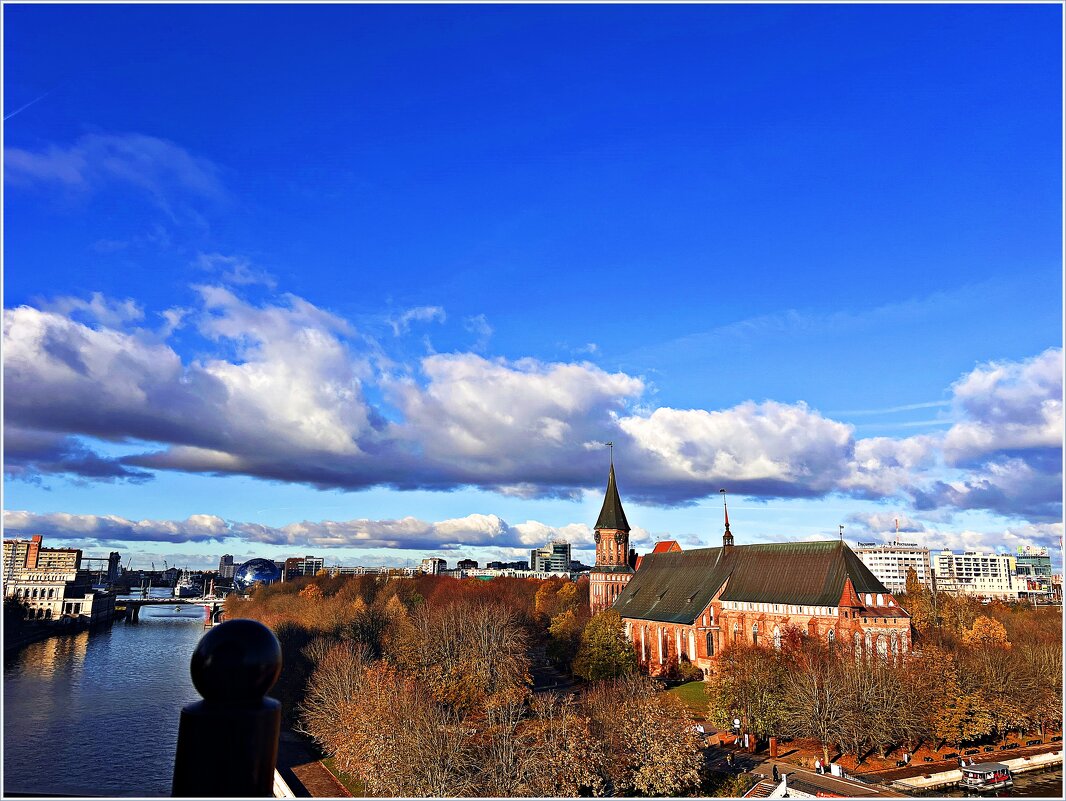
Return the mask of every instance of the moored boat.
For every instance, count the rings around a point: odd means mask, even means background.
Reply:
[[[961,766],[962,776],[960,786],[965,790],[977,792],[988,792],[1002,789],[1013,786],[1013,777],[1007,765],[995,762],[987,762]]]

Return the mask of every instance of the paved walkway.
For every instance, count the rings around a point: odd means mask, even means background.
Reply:
[[[290,731],[283,730],[279,742],[277,769],[295,795],[302,798],[314,797],[323,798],[351,797],[352,795],[320,761],[297,735]]]

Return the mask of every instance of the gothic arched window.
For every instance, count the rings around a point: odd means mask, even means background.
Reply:
[[[782,645],[781,634],[779,628],[775,626],[773,632],[773,644],[775,649],[780,650]]]
[[[713,632],[708,631],[706,634],[706,639],[707,657],[714,657],[714,636]]]
[[[754,623],[752,627],[752,644],[758,646],[758,624]]]
[[[828,633],[828,643],[831,648],[835,645],[835,630],[830,629]]]
[[[739,634],[739,625],[736,623],[734,623],[733,630],[733,643],[736,644],[738,640]]]

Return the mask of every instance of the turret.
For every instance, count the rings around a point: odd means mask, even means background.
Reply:
[[[721,488],[720,492],[723,497],[723,501],[725,521],[725,525],[723,537],[723,547],[732,547],[734,543],[733,535],[731,534],[728,516],[728,509],[725,497],[726,490]]]

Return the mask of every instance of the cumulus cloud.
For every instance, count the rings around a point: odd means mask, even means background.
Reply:
[[[88,300],[71,296],[61,297],[41,307],[59,314],[114,328],[142,320],[144,316],[143,308],[132,299],[127,298],[121,301],[106,298],[101,292],[93,292]]]
[[[72,541],[83,540],[119,542],[162,542],[175,543],[238,540],[249,546],[256,545],[327,549],[341,548],[352,549],[390,548],[447,551],[465,547],[485,547],[523,549],[538,547],[553,539],[565,539],[578,547],[592,544],[592,530],[582,524],[553,527],[533,520],[513,526],[495,515],[475,514],[431,523],[412,517],[387,520],[356,519],[345,521],[302,521],[280,526],[225,520],[212,515],[194,515],[184,520],[131,520],[113,515],[36,514],[31,512],[4,510],[4,527],[10,534],[18,536],[37,534]]]
[[[1064,432],[1062,349],[1051,348],[1034,358],[1020,362],[991,362],[979,366],[953,385],[953,403],[961,419],[946,433],[943,448],[946,461],[953,465],[968,465],[991,456],[1016,454],[1020,451],[1061,450]]]
[[[135,521],[114,515],[94,515],[59,513],[36,514],[31,512],[3,510],[5,532],[17,536],[40,535],[70,540],[109,540],[119,542],[162,542],[171,543],[220,541],[232,535],[227,523],[219,517],[203,514],[193,515],[183,521],[163,520],[145,520]]]
[[[948,432],[901,438],[856,438],[854,428],[804,404],[748,401],[725,409],[684,409],[649,405],[644,378],[606,370],[592,363],[493,358],[473,353],[436,353],[395,369],[381,345],[348,321],[293,294],[253,304],[231,286],[196,286],[196,303],[164,311],[161,329],[139,327],[145,312],[133,301],[61,299],[43,309],[26,306],[4,311],[6,423],[23,433],[10,464],[25,477],[47,473],[140,480],[160,469],[240,475],[346,489],[380,486],[439,489],[475,486],[518,497],[574,496],[605,481],[604,441],[615,442],[623,497],[656,504],[692,502],[722,488],[757,498],[820,497],[835,493],[868,499],[899,499],[919,510],[982,509],[1044,521],[1061,515],[1061,350],[1053,349],[1025,362],[982,364],[953,384],[952,425]],[[118,460],[94,455],[91,439],[148,442],[147,450]],[[172,332],[192,329],[203,343],[195,358],[179,355],[171,343]],[[394,320],[395,332],[415,321],[442,319],[444,310],[427,306],[408,310]]]
[[[28,430],[15,426],[6,426],[4,432],[4,473],[8,478],[39,483],[42,475],[64,475],[77,479],[96,481],[110,481],[123,480],[135,483],[145,482],[152,478],[151,473],[122,464],[119,460],[99,455],[76,437],[42,431]]]
[[[396,435],[417,443],[426,461],[451,475],[454,482],[504,489],[511,494],[524,494],[524,488],[543,493],[556,487],[566,491],[588,485],[591,473],[604,462],[602,456],[592,456],[583,445],[591,441],[603,442],[615,428],[614,415],[624,407],[625,401],[643,392],[643,381],[621,373],[608,373],[592,364],[545,363],[530,358],[511,362],[468,354],[435,354],[421,360],[424,385],[413,379],[395,380],[388,385],[390,397],[402,413],[405,424],[396,430]]]
[[[791,405],[769,401],[762,403],[747,402],[723,411],[659,408],[647,415],[620,418],[617,424],[641,458],[637,479],[646,489],[636,491],[646,499],[689,500],[715,492],[725,484],[735,493],[759,496],[806,497],[821,495],[836,489],[847,476],[854,446],[851,426],[825,418],[802,403]]]
[[[926,527],[921,521],[915,520],[905,514],[893,512],[884,512],[882,513],[857,513],[851,514],[846,518],[848,522],[858,525],[862,530],[872,534],[885,535],[894,535],[897,530],[901,533],[918,533],[926,531]]]

